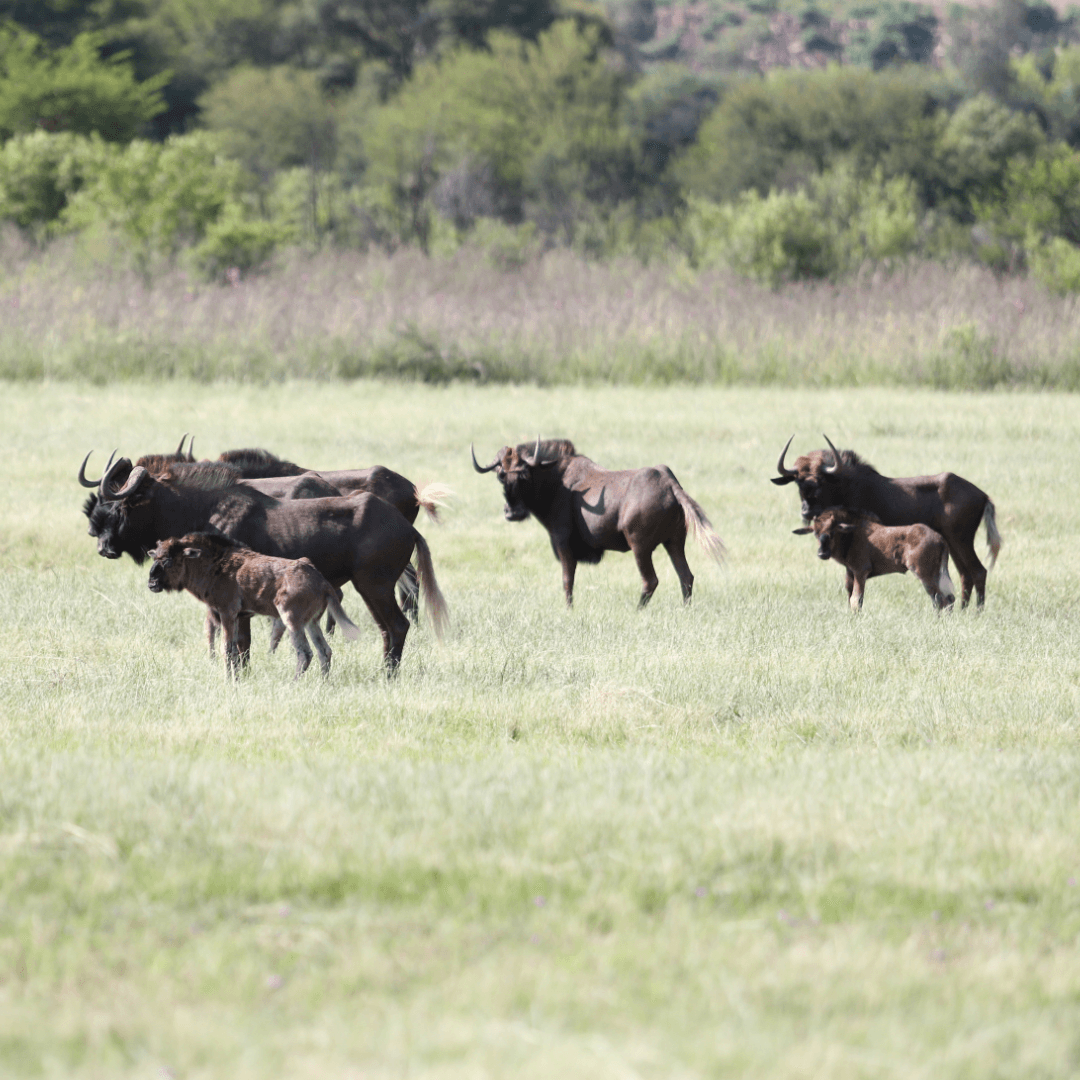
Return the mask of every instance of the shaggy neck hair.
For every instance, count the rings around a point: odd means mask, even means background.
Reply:
[[[185,463],[175,462],[170,464],[165,471],[158,479],[180,488],[209,491],[216,490],[223,490],[233,487],[242,477],[240,470],[233,465],[217,462]]]
[[[219,462],[234,465],[250,478],[263,478],[302,474],[305,470],[296,464],[282,459],[264,449],[252,448],[227,451],[219,455]]]
[[[540,441],[538,459],[543,460],[550,460],[554,458],[577,456],[577,452],[572,441],[567,439],[548,439]],[[519,444],[516,449],[519,457],[526,455],[531,457],[536,446],[536,442],[525,444]]]

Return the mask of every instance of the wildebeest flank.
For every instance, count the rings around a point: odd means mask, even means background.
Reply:
[[[480,466],[472,450],[473,466],[478,473],[494,471],[503,488],[505,500],[504,517],[515,522],[534,515],[549,533],[552,548],[561,565],[566,603],[571,606],[577,563],[598,563],[606,551],[632,551],[644,584],[639,606],[647,605],[658,584],[652,560],[653,551],[662,544],[668,552],[680,581],[684,602],[691,599],[694,578],[685,557],[685,540],[692,533],[710,555],[719,560],[725,549],[700,506],[684,491],[668,466],[617,471],[605,470],[578,453],[570,440],[537,440],[535,445],[504,446],[488,466]]]
[[[797,458],[792,469],[784,466],[791,438],[780,455],[774,485],[797,484],[804,526],[827,508],[840,507],[873,514],[886,526],[925,524],[942,535],[961,578],[963,607],[968,604],[973,587],[980,607],[984,602],[987,571],[993,568],[1002,543],[996,524],[994,505],[987,494],[965,479],[950,472],[905,478],[885,477],[851,450],[838,451],[826,436],[829,450],[817,450]],[[989,567],[984,568],[975,551],[974,541],[980,522],[985,525],[990,554]]]
[[[856,610],[861,608],[867,579],[874,577],[911,571],[920,581],[937,609],[952,606],[955,596],[948,570],[948,549],[943,537],[926,525],[883,526],[874,515],[858,513],[841,508],[831,508],[817,515],[810,526],[793,530],[796,535],[813,533],[819,541],[818,557],[823,560],[834,559],[846,568],[845,586],[851,607]]]

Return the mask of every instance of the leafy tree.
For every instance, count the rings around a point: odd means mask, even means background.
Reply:
[[[572,239],[575,218],[583,203],[614,205],[633,189],[635,150],[620,116],[628,73],[608,63],[596,31],[579,32],[573,22],[564,20],[542,34],[532,45],[503,32],[491,34],[488,51],[459,50],[443,61],[423,64],[398,95],[374,112],[363,138],[368,167],[365,182],[388,186],[413,229],[424,228],[425,207],[441,178],[463,166],[489,179],[493,207],[510,224],[529,216],[545,231]]]
[[[112,141],[125,141],[133,137],[145,123],[163,109],[161,89],[169,76],[161,75],[141,83],[137,82],[124,52],[104,59],[100,56],[101,36],[95,33],[79,34],[70,46],[49,53],[35,35],[9,27],[0,29],[0,138],[37,129],[52,131],[95,132]]]
[[[732,88],[702,125],[697,143],[672,168],[687,191],[722,203],[751,188],[764,195],[771,189],[797,187],[839,160],[849,160],[865,171],[880,166],[885,176],[910,175],[922,184],[941,126],[936,113],[947,93],[936,76],[918,69],[874,73],[866,69],[832,67],[823,71],[777,71],[762,79],[748,80]]]
[[[332,110],[324,95],[317,74],[279,65],[270,69],[239,68],[200,98],[203,122],[210,130],[219,132],[225,152],[244,163],[264,183],[279,169],[301,166],[324,170],[332,164],[335,145],[335,124]]]

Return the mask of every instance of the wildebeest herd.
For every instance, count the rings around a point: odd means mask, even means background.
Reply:
[[[237,673],[250,654],[252,615],[272,617],[271,650],[287,629],[297,655],[297,678],[312,661],[311,639],[325,675],[332,655],[318,622],[326,611],[328,633],[338,624],[349,638],[359,633],[341,608],[341,586],[352,581],[380,630],[388,675],[398,668],[409,627],[422,597],[439,638],[449,617],[427,543],[413,525],[422,507],[434,522],[450,489],[437,483],[421,488],[386,467],[329,471],[307,469],[262,450],[228,450],[215,461],[196,461],[186,434],[175,453],[147,455],[134,462],[112,454],[99,481],[86,479],[87,454],[78,473],[79,483],[94,490],[83,507],[100,555],[116,560],[126,552],[139,564],[151,558],[151,591],[187,590],[207,605],[207,633],[211,654],[218,629],[223,632],[227,670]],[[852,451],[838,451],[827,437],[828,448],[797,457],[790,469],[784,464],[792,439],[781,452],[773,484],[797,484],[804,526],[794,532],[817,536],[819,558],[842,563],[851,606],[861,607],[867,578],[912,571],[939,609],[953,606],[955,595],[947,568],[950,557],[961,576],[961,607],[975,590],[979,607],[984,603],[987,571],[974,550],[979,523],[985,526],[992,568],[1002,545],[992,500],[973,484],[952,473],[906,478],[884,477]],[[676,569],[685,603],[691,600],[693,581],[684,548],[690,536],[719,562],[725,549],[700,505],[687,494],[667,466],[608,472],[578,453],[570,440],[538,440],[534,443],[503,447],[488,466],[471,459],[477,473],[494,472],[504,491],[506,520],[519,522],[533,515],[546,529],[561,569],[566,603],[571,605],[577,563],[598,563],[606,551],[632,551],[643,582],[639,606],[647,605],[658,585],[652,554],[662,544]]]

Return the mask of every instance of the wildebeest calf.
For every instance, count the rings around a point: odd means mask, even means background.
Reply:
[[[313,656],[306,636],[310,633],[324,676],[329,672],[332,653],[317,623],[328,607],[347,638],[356,639],[361,631],[344,613],[339,602],[340,590],[328,582],[308,558],[290,559],[261,555],[224,535],[198,532],[160,542],[150,554],[153,560],[148,585],[153,592],[187,590],[217,614],[224,632],[227,670],[236,675],[241,664],[238,624],[240,614],[259,614],[278,620],[271,642],[271,652],[287,628],[297,655],[296,678],[304,674]]]
[[[955,599],[954,588],[948,572],[948,548],[942,535],[925,525],[883,526],[875,515],[835,507],[823,511],[813,519],[812,526],[794,530],[795,535],[814,533],[819,540],[818,557],[823,560],[833,559],[846,567],[845,585],[851,607],[855,610],[861,609],[866,580],[872,577],[911,571],[921,582],[937,608],[951,607]]]

